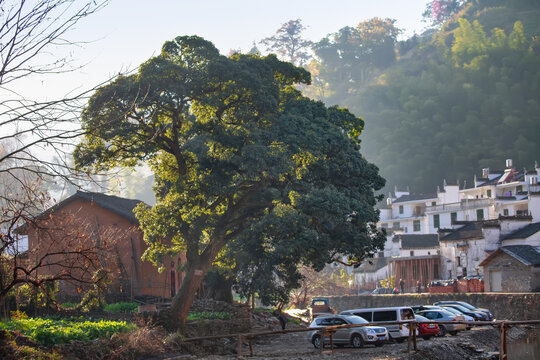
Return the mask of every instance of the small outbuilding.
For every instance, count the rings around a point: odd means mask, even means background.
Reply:
[[[510,246],[504,246],[496,250],[483,260],[480,264],[484,269],[485,283],[485,288],[487,292],[540,292],[540,246],[522,245],[512,245]]]

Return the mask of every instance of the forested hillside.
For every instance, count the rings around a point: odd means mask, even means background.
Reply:
[[[393,189],[394,185],[411,187],[414,192],[431,191],[446,178],[450,182],[467,180],[470,186],[473,174],[483,167],[498,169],[504,167],[504,159],[511,157],[518,168],[531,167],[540,156],[540,6],[538,1],[523,0],[517,1],[478,1],[454,2],[460,6],[438,19],[442,25],[431,31],[403,42],[395,41],[399,32],[390,20],[373,19],[353,27],[346,27],[320,41],[314,48],[318,59],[310,64],[315,80],[308,92],[326,102],[344,105],[365,118],[365,129],[362,135],[362,151],[370,161],[379,166],[382,174],[387,180],[387,189]]]

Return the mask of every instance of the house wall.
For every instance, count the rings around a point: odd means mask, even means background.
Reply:
[[[464,275],[463,269],[466,269],[467,276],[483,275],[483,269],[478,265],[489,255],[485,252],[486,244],[486,239],[472,239],[474,240],[460,241],[441,241],[441,259],[443,271],[442,276],[443,279],[449,279]],[[455,258],[460,257],[461,266],[459,266]]]
[[[505,253],[501,253],[490,260],[488,264],[484,266],[485,281],[484,281],[486,292],[492,291],[490,275],[492,270],[497,270],[501,272],[502,282],[502,292],[526,292],[533,291],[539,287],[540,275],[538,271],[535,271],[534,267],[525,265],[516,259]]]
[[[170,297],[171,279],[169,270],[159,274],[157,269],[151,262],[142,262],[141,257],[146,248],[141,230],[127,219],[117,213],[90,202],[79,199],[74,200],[55,210],[49,218],[38,221],[38,227],[31,228],[28,233],[29,247],[33,252],[30,261],[38,259],[43,254],[55,249],[64,250],[68,247],[76,246],[77,241],[82,244],[90,242],[99,243],[103,245],[107,244],[107,250],[100,254],[96,266],[104,266],[110,269],[114,281],[111,287],[112,291],[131,296],[148,295]],[[40,276],[59,272],[59,267],[49,266],[40,271]],[[63,291],[74,292],[76,287],[63,282]],[[179,275],[174,283],[179,283]],[[171,260],[165,261],[168,266]]]
[[[389,267],[387,265],[376,271],[370,272],[355,272],[354,277],[354,281],[355,287],[359,288],[374,289],[378,287],[379,281],[388,278],[388,271]]]

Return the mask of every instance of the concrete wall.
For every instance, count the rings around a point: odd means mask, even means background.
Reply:
[[[361,308],[401,306],[409,306],[423,304],[432,304],[438,301],[450,300],[463,301],[467,302],[477,307],[489,309],[498,320],[540,320],[540,293],[474,293],[460,294],[456,293],[450,294],[427,294],[380,295],[370,296],[368,295],[329,297],[330,305],[338,311],[343,311],[348,309]]]

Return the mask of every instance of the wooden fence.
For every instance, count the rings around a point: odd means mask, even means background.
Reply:
[[[423,324],[428,322],[406,321],[396,321],[392,322],[382,322],[362,324],[332,326],[324,327],[316,327],[262,332],[229,334],[189,338],[183,340],[183,342],[191,342],[224,338],[237,338],[237,354],[238,358],[243,358],[243,344],[246,340],[249,345],[249,350],[250,356],[253,356],[253,340],[258,337],[289,333],[313,331],[319,331],[321,338],[321,344],[320,351],[323,352],[325,338],[329,336],[330,348],[331,353],[334,350],[333,335],[338,328],[346,328],[370,326],[393,325],[409,325],[409,335],[407,345],[407,351],[410,352],[412,347],[413,351],[417,351],[417,339],[416,330],[419,324]],[[499,328],[501,332],[501,342],[499,356],[499,360],[508,360],[508,355],[506,331],[513,326],[528,325],[540,325],[540,320],[528,320],[526,321],[431,321],[427,323],[432,324],[465,324],[471,326],[481,326],[488,325]]]

